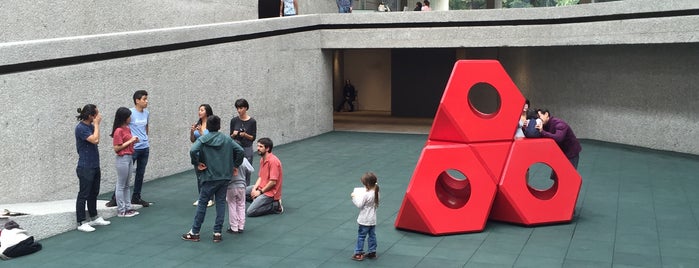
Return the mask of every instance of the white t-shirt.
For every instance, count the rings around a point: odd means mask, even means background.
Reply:
[[[360,212],[357,219],[357,223],[361,225],[368,226],[376,226],[376,215],[375,194],[375,190],[364,191],[363,195],[361,192],[357,192],[352,199],[353,203],[360,209]]]

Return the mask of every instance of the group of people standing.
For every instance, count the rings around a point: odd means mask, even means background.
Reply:
[[[198,200],[193,204],[197,207],[191,229],[182,235],[182,239],[190,241],[200,241],[200,230],[208,207],[215,206],[216,216],[213,231],[213,242],[221,242],[226,206],[229,214],[229,227],[226,231],[233,234],[240,234],[244,232],[246,218],[270,214],[283,214],[283,207],[281,202],[283,177],[281,161],[272,153],[274,143],[268,138],[262,138],[257,141],[256,153],[261,157],[260,162],[259,177],[254,185],[250,185],[250,178],[254,169],[251,164],[253,160],[253,143],[257,135],[257,121],[248,114],[249,104],[246,99],[237,99],[234,104],[237,114],[230,122],[230,130],[228,135],[221,133],[221,118],[213,114],[213,108],[207,104],[200,105],[198,111],[198,121],[191,126],[189,135],[192,146],[190,150],[190,160],[195,169],[199,194]],[[252,202],[246,211],[245,201]]]
[[[116,155],[117,181],[114,194],[111,200],[105,204],[109,207],[117,206],[117,217],[132,217],[139,214],[132,208],[132,204],[139,204],[145,207],[151,205],[140,197],[145,169],[148,161],[149,153],[148,125],[149,113],[147,109],[148,103],[148,93],[144,90],[139,90],[133,94],[134,107],[130,109],[123,107],[118,108],[116,113],[112,131],[110,135],[113,139],[113,149]],[[96,202],[100,189],[101,177],[100,162],[98,146],[100,139],[100,125],[102,117],[96,105],[88,104],[77,110],[79,123],[75,127],[76,148],[78,153],[78,163],[76,169],[76,173],[79,180],[79,191],[76,202],[76,216],[78,225],[77,229],[84,232],[90,232],[95,231],[94,226],[104,226],[112,223],[97,215]],[[129,194],[129,183],[134,163],[136,167],[133,196]],[[87,220],[85,213],[86,205],[91,221]]]
[[[282,187],[282,168],[280,160],[272,153],[273,143],[270,138],[260,138],[257,143],[256,152],[261,157],[259,176],[254,186],[250,184],[253,168],[253,143],[256,139],[257,127],[256,121],[247,113],[249,105],[246,99],[238,99],[235,103],[237,115],[230,122],[230,131],[228,135],[220,133],[221,121],[208,104],[200,105],[198,111],[199,120],[190,129],[190,158],[196,172],[199,197],[195,203],[197,207],[192,228],[182,239],[196,240],[208,206],[216,206],[217,217],[214,227],[214,241],[221,241],[221,233],[226,205],[230,213],[228,233],[243,233],[245,218],[283,212],[281,203]],[[138,90],[133,95],[134,107],[130,109],[125,107],[118,108],[115,115],[111,135],[116,159],[117,179],[114,194],[106,206],[117,207],[117,216],[129,218],[140,214],[131,205],[138,204],[147,207],[152,204],[140,198],[145,170],[149,156],[149,128],[148,93],[144,90]],[[101,176],[99,150],[101,113],[95,104],[88,104],[78,110],[78,123],[75,128],[76,148],[78,153],[77,176],[79,180],[79,190],[76,203],[77,230],[85,232],[95,231],[95,226],[105,226],[111,223],[98,215],[96,201],[100,190]],[[135,169],[135,176],[133,194],[129,194],[131,175]],[[245,201],[252,202],[246,211]]]

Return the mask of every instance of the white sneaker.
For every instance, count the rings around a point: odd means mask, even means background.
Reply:
[[[77,230],[84,232],[91,232],[95,231],[95,228],[91,226],[91,225],[87,223],[84,223],[77,227]]]
[[[87,223],[91,226],[106,226],[111,224],[111,222],[109,221],[104,220],[102,217],[97,217],[99,218]]]
[[[215,205],[215,202],[211,200],[209,200],[207,206],[207,207],[211,207]]]
[[[193,205],[194,206],[198,206],[198,200],[194,202]]]

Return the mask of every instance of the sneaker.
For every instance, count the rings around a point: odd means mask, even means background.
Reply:
[[[132,198],[131,203],[134,204],[142,205],[144,207],[149,207],[151,203],[139,198],[137,199]]]
[[[193,202],[193,206],[198,206],[198,199],[197,201]]]
[[[183,240],[191,241],[195,242],[199,242],[200,238],[200,235],[198,234],[193,234],[189,232],[186,233],[182,235],[182,237]]]
[[[355,254],[350,258],[353,260],[358,261],[362,261],[364,259],[364,255],[361,253],[357,253]]]
[[[377,258],[376,252],[372,252],[365,255],[365,257],[369,259],[373,259]]]
[[[207,204],[207,207],[211,207],[215,205],[215,202],[213,200],[209,200]]]
[[[88,223],[84,223],[77,227],[77,230],[84,232],[92,232],[96,230],[94,227],[93,227]]]
[[[87,223],[91,226],[106,226],[111,224],[111,222],[109,221],[104,220],[102,217],[97,217],[99,218]]]
[[[234,234],[242,234],[244,230],[242,229],[238,229],[240,230],[235,231],[230,228],[229,227],[226,231],[227,233]]]
[[[108,207],[113,207],[117,206],[116,201],[115,199],[112,199],[106,203],[105,206]]]
[[[222,237],[221,233],[214,233],[213,238],[213,242],[217,243],[222,241]]]
[[[128,210],[123,213],[119,213],[118,216],[119,217],[127,217],[127,218],[136,216],[140,214],[138,211],[132,210]]]
[[[278,214],[282,214],[284,211],[284,209],[282,205],[282,201],[281,199],[277,201],[278,203],[278,207],[276,213]]]

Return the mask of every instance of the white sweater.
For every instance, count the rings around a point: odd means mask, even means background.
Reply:
[[[376,216],[375,193],[374,189],[369,191],[367,191],[362,195],[355,195],[352,199],[354,205],[358,207],[360,210],[357,220],[358,224],[366,226],[376,226]]]
[[[4,228],[0,234],[0,254],[4,253],[6,249],[13,246],[30,237],[25,230],[18,228],[14,228],[9,230]]]

